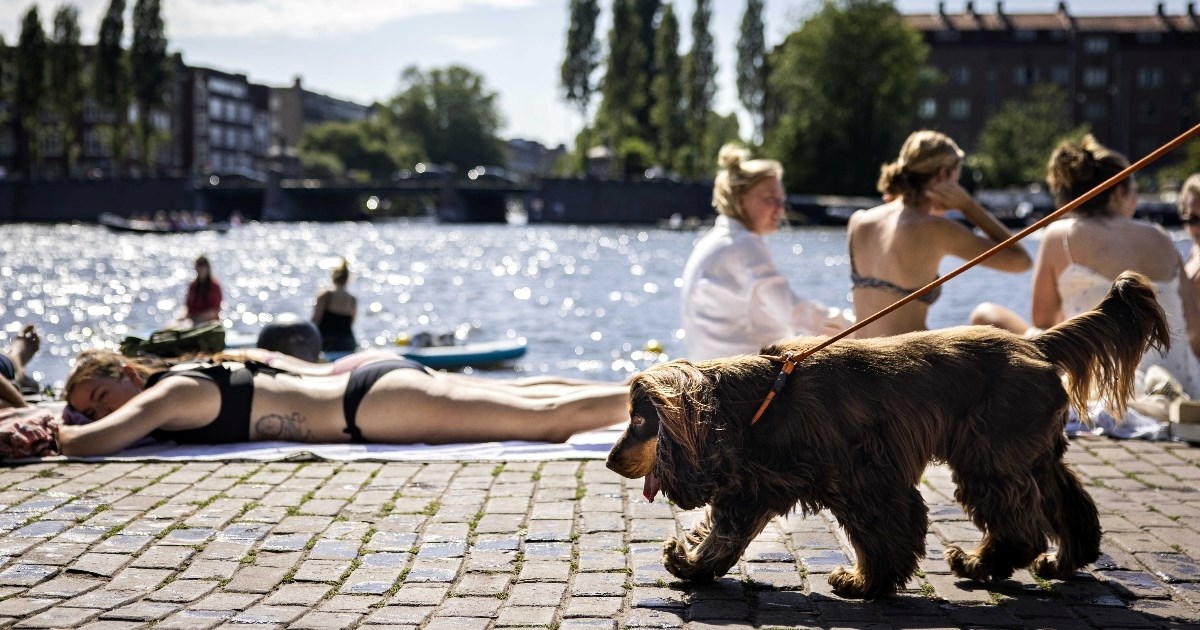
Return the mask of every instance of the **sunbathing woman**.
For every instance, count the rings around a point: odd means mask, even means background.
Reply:
[[[101,349],[79,354],[65,386],[69,415],[80,414],[93,422],[62,426],[57,440],[63,455],[96,455],[114,453],[149,435],[182,443],[224,443],[267,440],[284,440],[317,443],[442,443],[515,440],[562,442],[579,432],[611,426],[627,420],[627,387],[618,384],[583,381],[512,382],[430,371],[418,363],[398,358],[370,361],[341,374],[303,375],[253,361],[242,363],[225,362],[175,370]]]

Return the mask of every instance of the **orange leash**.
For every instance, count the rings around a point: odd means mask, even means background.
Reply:
[[[781,361],[784,365],[772,389],[751,421],[752,425],[757,422],[783,385],[797,363],[911,302],[979,264],[997,253],[1077,208],[1176,148],[1185,142],[1200,134],[1200,124],[1198,124],[1069,203],[1058,209],[952,271],[942,276],[878,312],[862,320],[804,352],[794,359],[790,353],[782,357],[766,357],[774,361]]]

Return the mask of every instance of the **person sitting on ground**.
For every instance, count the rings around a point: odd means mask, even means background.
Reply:
[[[970,260],[1013,235],[994,215],[976,201],[959,183],[964,153],[950,137],[935,131],[923,130],[912,133],[902,145],[897,160],[882,167],[877,186],[886,201],[883,205],[855,212],[849,220],[847,232],[854,310],[859,320],[873,315],[937,279],[940,262],[947,255]],[[859,337],[885,336],[927,329],[927,315],[930,307],[941,295],[940,287],[857,331]],[[1021,244],[1015,244],[982,262],[986,266],[1006,272],[1022,272],[1028,270],[1033,262]],[[943,215],[948,210],[957,210],[984,233],[979,235],[961,223]]]
[[[1190,281],[1195,295],[1200,296],[1200,173],[1195,173],[1186,179],[1179,194],[1178,207],[1180,221],[1184,225],[1192,243],[1190,254],[1185,263],[1184,269],[1186,276]]]
[[[683,270],[681,322],[687,358],[697,360],[740,354],[757,353],[763,345],[789,336],[835,334],[851,323],[838,311],[801,298],[793,291],[777,268],[762,237],[777,231],[784,214],[785,200],[782,184],[783,168],[777,160],[750,159],[749,151],[732,143],[721,147],[718,160],[720,169],[715,179],[712,203],[718,213],[714,226],[696,244]]]
[[[1152,280],[1171,329],[1171,347],[1165,354],[1153,349],[1144,356],[1139,369],[1138,394],[1147,394],[1143,376],[1152,365],[1161,367],[1181,384],[1187,395],[1200,397],[1200,366],[1195,358],[1200,349],[1200,309],[1197,305],[1192,284],[1185,279],[1182,260],[1170,236],[1159,225],[1133,219],[1137,204],[1137,183],[1130,177],[1080,206],[1068,217],[1045,227],[1034,269],[1031,301],[1032,325],[1014,312],[993,302],[979,305],[972,314],[971,323],[997,326],[1021,334],[1033,334],[1094,307],[1106,294],[1114,279],[1125,270],[1139,271]],[[1128,158],[1098,143],[1094,137],[1088,134],[1080,141],[1064,141],[1055,150],[1048,164],[1047,182],[1060,208],[1129,167]]]
[[[0,408],[27,406],[21,391],[25,389],[36,388],[36,383],[26,375],[26,367],[40,347],[40,339],[33,324],[23,326],[4,353],[0,353]]]
[[[207,256],[201,255],[195,261],[196,276],[189,285],[186,293],[184,318],[187,322],[186,327],[196,326],[203,323],[220,319],[220,310],[223,296],[220,283],[212,273],[211,264]]]
[[[65,424],[59,429],[58,446],[63,455],[102,455],[117,452],[150,435],[182,443],[215,444],[267,440],[284,440],[314,443],[447,443],[508,440],[562,442],[577,433],[627,422],[627,386],[582,380],[523,383],[431,371],[418,363],[396,358],[372,361],[340,374],[306,376],[253,361],[245,363],[224,362],[171,368],[147,358],[129,358],[108,350],[87,350],[78,356],[65,384],[66,417],[90,421],[82,425]]]
[[[319,293],[311,319],[321,333],[322,345],[321,350],[325,352],[352,352],[358,347],[352,329],[357,313],[357,299],[346,290],[349,278],[348,262],[343,258],[331,273],[332,287],[327,287]]]

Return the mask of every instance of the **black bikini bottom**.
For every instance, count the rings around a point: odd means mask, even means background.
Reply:
[[[357,425],[356,417],[357,411],[363,399],[375,382],[385,374],[398,369],[416,369],[424,371],[428,371],[424,365],[418,362],[407,359],[387,359],[366,364],[350,371],[343,404],[346,423],[345,431],[354,443],[369,443]]]

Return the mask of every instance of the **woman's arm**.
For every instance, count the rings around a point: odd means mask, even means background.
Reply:
[[[0,376],[0,408],[13,407],[25,407],[26,404],[22,395],[16,385],[3,376]]]
[[[949,253],[965,260],[972,259],[1011,237],[1013,233],[990,212],[984,208],[956,182],[947,181],[930,188],[926,194],[940,207],[960,210],[969,221],[980,229],[988,238],[982,238],[955,222],[963,230],[951,230],[946,241],[950,247]],[[1003,271],[1020,273],[1029,270],[1033,262],[1025,248],[1018,242],[998,252],[981,264]]]
[[[58,442],[60,452],[65,455],[87,456],[112,454],[130,446],[160,428],[186,429],[204,426],[213,420],[219,412],[220,402],[219,390],[214,383],[187,377],[173,377],[150,389],[145,390],[105,417],[84,425],[64,425],[59,429]]]
[[[1197,304],[1197,298],[1194,285],[1186,274],[1183,260],[1180,256],[1179,263],[1179,291],[1183,307],[1186,330],[1190,346],[1194,354],[1200,357],[1200,304]]]
[[[314,324],[319,326],[328,303],[329,297],[329,291],[322,291],[318,296],[312,315],[311,320]]]
[[[1057,279],[1065,262],[1062,244],[1063,234],[1052,226],[1045,230],[1034,267],[1032,286],[1031,313],[1033,326],[1044,329],[1055,325],[1063,320],[1062,299],[1057,286]]]

